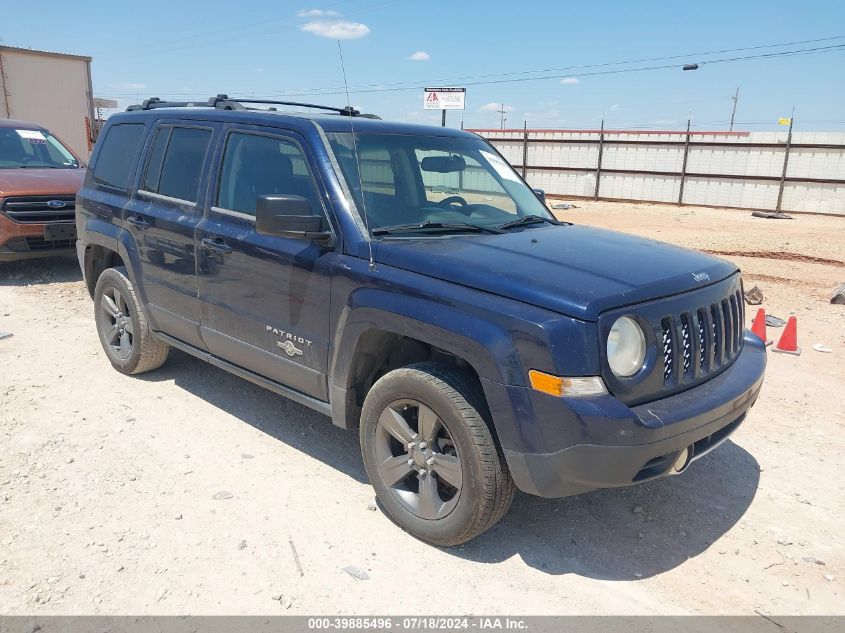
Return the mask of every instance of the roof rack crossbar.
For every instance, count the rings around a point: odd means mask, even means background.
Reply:
[[[226,95],[218,95],[216,99],[219,102],[250,103],[255,104],[278,105],[294,106],[301,107],[319,109],[336,112],[345,116],[357,116],[361,114],[357,109],[347,106],[342,108],[309,103],[298,102],[243,98],[231,98]]]
[[[151,110],[161,108],[188,107],[215,107],[217,98],[212,98],[206,101],[163,101],[157,97],[152,97],[145,100],[140,104],[127,106],[127,111]],[[234,106],[228,109],[236,109]]]
[[[349,106],[341,108],[316,104],[298,102],[243,98],[231,98],[224,94],[220,94],[205,101],[163,101],[157,97],[152,97],[143,101],[141,104],[127,106],[127,111],[151,110],[161,108],[188,107],[205,107],[232,110],[243,110],[248,109],[243,104],[283,105],[317,109],[335,112],[344,116],[362,116],[358,110]]]

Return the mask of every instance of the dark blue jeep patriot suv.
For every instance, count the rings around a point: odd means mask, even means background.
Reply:
[[[166,103],[153,98],[107,119],[77,201],[78,257],[94,302],[97,331],[109,360],[118,371],[133,375],[162,366],[172,346],[330,416],[334,425],[359,429],[364,465],[384,511],[398,525],[427,542],[452,546],[477,536],[504,516],[516,490],[556,498],[676,474],[725,440],[739,426],[760,392],[766,361],[765,344],[746,330],[741,277],[735,266],[723,260],[647,239],[559,222],[547,210],[541,192],[533,191],[490,144],[474,134],[448,129],[385,122],[348,108],[309,107],[320,115],[278,110],[293,104],[236,101],[221,95],[201,103]]]

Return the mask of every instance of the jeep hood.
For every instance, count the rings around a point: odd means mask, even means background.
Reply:
[[[612,231],[580,226],[553,226],[549,225],[495,235],[477,234],[417,239],[399,239],[379,241],[375,245],[376,260],[382,263],[512,299],[584,320],[595,320],[602,311],[684,292],[723,280],[738,270],[732,263],[701,253],[652,240]]]
[[[84,168],[75,169],[27,168],[19,168],[15,169],[0,169],[0,198],[22,195],[75,195],[82,185],[86,171]]]

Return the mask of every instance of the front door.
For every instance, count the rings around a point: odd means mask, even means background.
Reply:
[[[124,226],[134,239],[139,258],[147,313],[153,322],[153,327],[197,347],[203,346],[199,332],[200,322],[196,269],[195,236],[196,227],[202,218],[202,206],[215,124],[190,125],[161,123],[155,131],[147,153],[137,193],[126,208],[124,215]]]
[[[325,228],[329,230],[322,185],[314,177],[313,160],[305,150],[304,140],[294,132],[280,134],[257,127],[243,128],[229,129],[216,179],[216,187],[211,187],[205,218],[198,227],[197,235],[199,292],[202,336],[210,352],[237,365],[323,401],[328,401],[326,373],[328,361],[331,269],[336,257],[334,250],[305,240],[260,235],[255,232],[255,209],[258,196],[266,194],[290,194],[302,196],[311,202],[313,214],[322,216]]]

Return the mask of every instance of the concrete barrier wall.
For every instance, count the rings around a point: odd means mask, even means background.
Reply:
[[[772,210],[777,209],[780,196],[780,210],[845,215],[845,133],[793,132],[789,147],[786,174],[783,178],[784,161],[787,157],[787,132],[700,132],[608,130],[472,130],[487,138],[518,171],[523,172],[530,186],[543,189],[551,196],[647,201]]]

